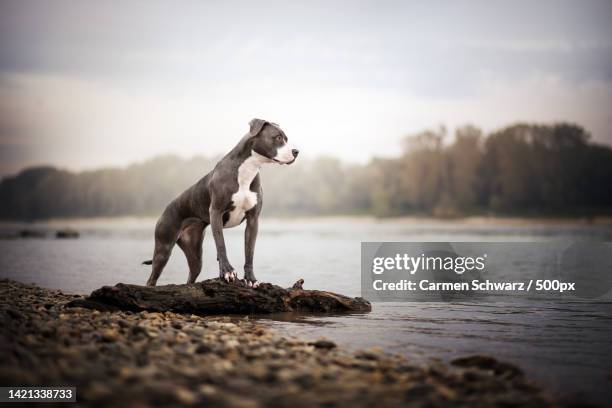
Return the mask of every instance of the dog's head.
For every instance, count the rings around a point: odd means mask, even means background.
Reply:
[[[294,162],[299,154],[299,150],[290,145],[287,137],[277,124],[260,119],[254,119],[249,122],[250,127],[249,136],[252,142],[252,150],[278,164],[290,164]]]

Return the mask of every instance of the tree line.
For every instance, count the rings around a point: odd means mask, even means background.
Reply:
[[[449,217],[478,214],[511,215],[549,215],[586,216],[612,213],[612,148],[591,142],[586,130],[576,124],[558,123],[549,125],[516,124],[485,135],[475,126],[465,126],[456,130],[452,139],[444,127],[408,136],[403,140],[399,157],[372,159],[368,164],[346,164],[335,158],[323,157],[309,160],[302,157],[294,165],[281,168],[269,166],[262,169],[265,206],[263,214],[367,214],[379,216],[424,215]],[[79,217],[145,215],[158,215],[169,201],[213,168],[219,157],[196,157],[186,160],[175,156],[163,156],[123,168],[112,168],[76,173],[52,167],[28,168],[14,176],[5,177],[0,183],[0,219],[32,220],[59,217]]]

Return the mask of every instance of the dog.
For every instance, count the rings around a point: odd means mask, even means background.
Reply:
[[[288,138],[277,124],[261,119],[254,119],[249,122],[249,131],[230,152],[219,161],[213,170],[173,200],[164,210],[155,227],[155,242],[153,259],[142,263],[153,267],[146,286],[155,286],[169,258],[175,243],[181,248],[187,258],[189,269],[188,284],[195,282],[202,269],[202,245],[206,226],[211,226],[216,247],[220,278],[227,282],[237,281],[237,275],[228,259],[222,229],[238,226],[246,219],[245,246],[244,282],[247,286],[256,288],[259,284],[253,270],[253,263],[255,244],[258,231],[258,219],[261,211],[263,195],[259,172],[262,165],[270,163],[290,165],[296,160],[299,151],[288,144]]]

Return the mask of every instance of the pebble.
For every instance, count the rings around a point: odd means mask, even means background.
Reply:
[[[114,342],[118,340],[119,338],[119,334],[117,330],[113,329],[107,329],[102,331],[102,333],[101,337],[103,341],[110,342]]]
[[[177,387],[175,390],[175,395],[180,403],[191,405],[197,402],[197,396],[195,393],[184,387]]]

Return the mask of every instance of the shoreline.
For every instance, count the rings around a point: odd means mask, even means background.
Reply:
[[[424,216],[377,217],[369,215],[288,215],[268,217],[262,215],[262,222],[283,223],[287,222],[304,223],[322,221],[337,223],[398,224],[407,225],[429,224],[433,225],[484,226],[564,225],[573,226],[577,225],[612,226],[612,216],[594,216],[590,217],[584,216],[580,217],[574,216],[563,217],[555,216],[493,216],[479,215],[451,218]],[[154,226],[158,217],[152,216],[117,216],[115,217],[64,218],[55,218],[43,220],[28,221],[10,220],[0,220],[0,227],[5,227],[31,225],[38,225],[54,227],[59,227],[72,224],[81,224],[93,226],[112,227],[118,225],[137,225],[150,224]]]
[[[432,361],[426,364],[412,362],[406,357],[390,355],[379,349],[349,351],[325,339],[311,341],[282,335],[247,316],[218,316],[204,317],[167,312],[161,313],[103,312],[79,308],[63,308],[66,302],[81,297],[8,280],[0,280],[2,326],[0,371],[1,385],[73,385],[77,387],[77,398],[82,405],[179,406],[201,405],[253,407],[275,406],[395,406],[401,404],[475,406],[505,406],[509,403],[528,406],[555,406],[560,404],[524,376],[520,368],[484,355],[456,359],[450,364]]]

